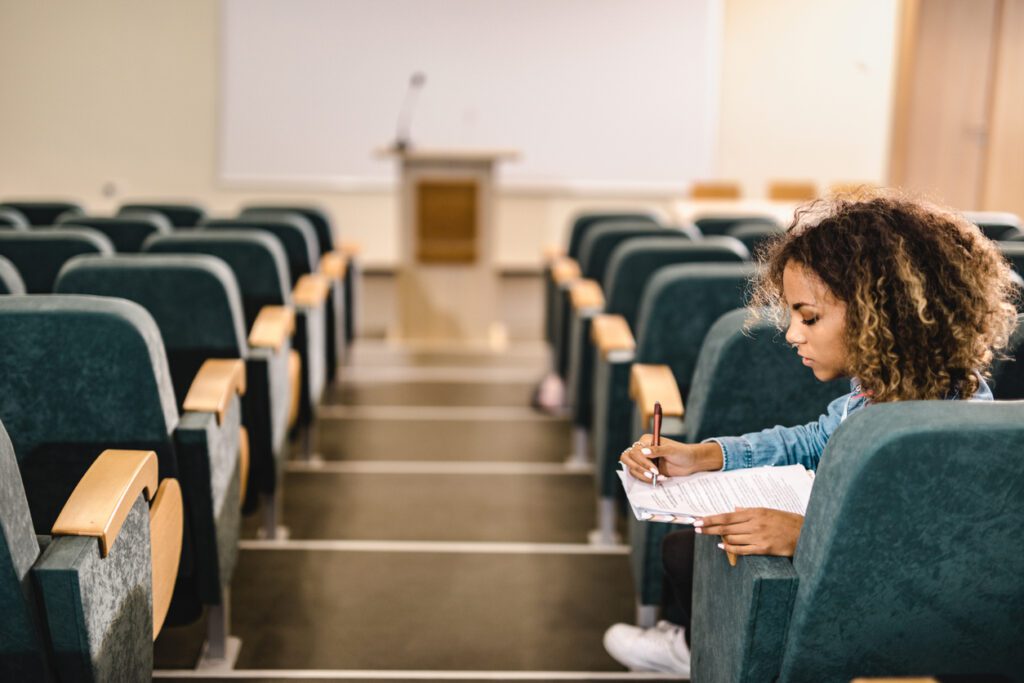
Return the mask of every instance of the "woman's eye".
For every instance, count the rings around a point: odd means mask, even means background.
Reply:
[[[819,319],[818,315],[808,319],[803,319],[802,321],[806,326],[810,326],[814,324],[819,320]]]

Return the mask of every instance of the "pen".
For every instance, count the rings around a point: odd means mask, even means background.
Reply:
[[[654,402],[653,423],[653,433],[652,446],[660,446],[660,436],[662,421],[662,410],[660,402]],[[652,479],[652,486],[656,486],[658,479],[658,472],[655,468]]]

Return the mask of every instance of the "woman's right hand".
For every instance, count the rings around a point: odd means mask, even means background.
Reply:
[[[638,441],[622,452],[620,459],[632,476],[643,481],[652,481],[655,468],[660,475],[669,476],[682,476],[701,471],[721,470],[723,464],[722,451],[717,443],[686,444],[662,437],[660,446],[652,446],[653,436],[645,433]]]

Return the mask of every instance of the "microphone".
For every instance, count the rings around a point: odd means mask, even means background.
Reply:
[[[404,151],[410,147],[410,130],[413,108],[418,94],[426,82],[426,75],[418,70],[411,75],[401,110],[398,119],[396,129],[396,137],[393,147],[396,151]]]

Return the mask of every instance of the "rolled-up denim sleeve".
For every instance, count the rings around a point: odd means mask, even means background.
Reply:
[[[703,441],[718,443],[723,453],[723,470],[729,470],[754,467],[800,464],[811,470],[816,470],[822,453],[830,437],[842,420],[842,413],[853,397],[852,393],[839,397],[830,403],[826,412],[815,421],[802,425],[791,427],[779,426],[735,437],[716,437]]]

